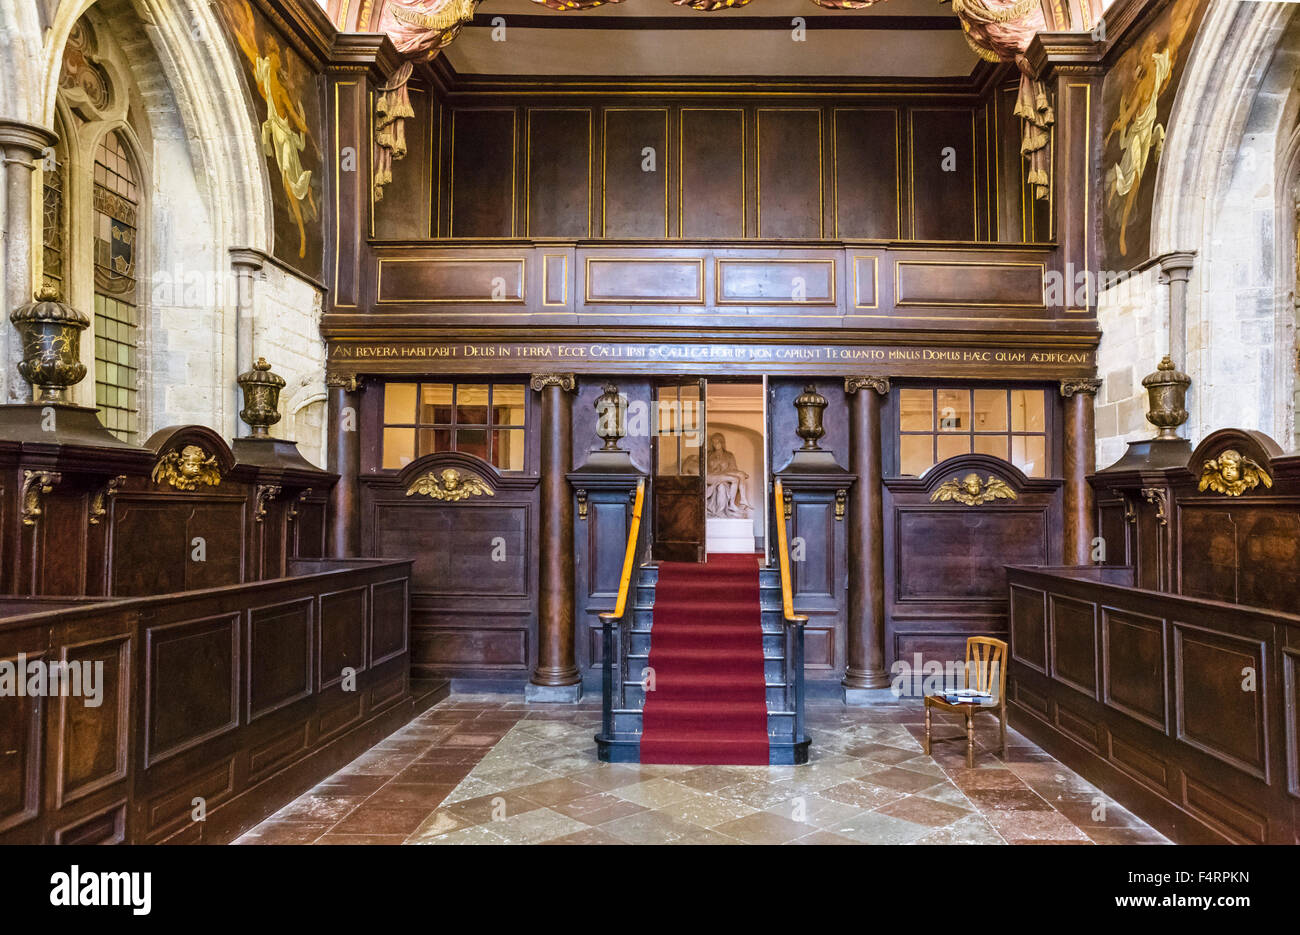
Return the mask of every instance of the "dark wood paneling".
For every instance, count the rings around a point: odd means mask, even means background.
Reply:
[[[1057,595],[1049,595],[1050,644],[1051,648],[1051,675],[1078,689],[1094,699],[1098,696],[1097,680],[1098,664],[1097,616],[1093,605]]]
[[[452,134],[451,175],[449,180],[451,209],[450,234],[456,237],[509,237],[515,235],[514,207],[516,198],[517,142],[516,113],[513,108],[454,109],[451,114]]]
[[[235,728],[239,721],[240,618],[236,615],[220,615],[204,619],[186,621],[147,628],[145,645],[146,691],[145,763],[150,765]]]
[[[245,527],[246,503],[243,499],[152,495],[146,498],[120,493],[114,505],[112,594],[127,596],[147,595],[236,584],[244,579],[246,535]]]
[[[666,238],[670,236],[668,213],[669,174],[671,163],[668,145],[669,108],[624,108],[610,107],[602,110],[603,120],[601,176],[603,196],[599,235],[608,238]],[[654,171],[647,171],[647,148],[652,149]]]
[[[1165,620],[1104,607],[1102,611],[1103,671],[1105,681],[1103,688],[1105,702],[1164,731],[1167,727],[1165,673],[1167,669],[1165,654]]]
[[[770,238],[817,239],[824,235],[823,221],[824,197],[822,110],[814,108],[757,108],[756,113],[757,136],[758,236]]]
[[[247,718],[250,723],[258,718],[311,694],[313,686],[314,620],[315,600],[306,599],[287,604],[251,609],[248,620],[248,697]]]
[[[913,107],[908,112],[910,142],[909,163],[910,172],[909,203],[911,238],[923,240],[973,240],[977,237],[975,183],[976,179],[974,114],[970,109]]]
[[[591,237],[592,139],[592,113],[590,109],[553,109],[531,108],[527,112],[526,144],[525,237]]]
[[[679,236],[690,238],[742,238],[746,236],[745,211],[746,207],[745,184],[746,168],[744,111],[739,108],[707,108],[683,107],[679,113]]]
[[[918,306],[1013,307],[1041,308],[1044,304],[1044,265],[1037,263],[1004,263],[986,264],[968,261],[938,260],[930,261],[908,260],[897,263],[895,303],[900,307]]]
[[[899,156],[901,151],[900,116],[898,108],[836,108],[833,112],[835,203],[835,227],[833,234],[836,238],[893,239],[901,237],[902,198],[900,193]]]
[[[1264,692],[1258,689],[1259,682],[1266,678],[1265,645],[1261,642],[1236,638],[1175,623],[1175,701],[1180,739],[1254,774],[1267,781],[1267,739],[1264,708]],[[1254,686],[1254,690],[1244,690],[1248,682]]]
[[[420,239],[429,237],[433,206],[437,193],[434,188],[437,180],[431,177],[431,168],[436,165],[432,150],[436,143],[436,127],[433,119],[431,95],[427,89],[408,83],[409,100],[415,116],[407,120],[404,129],[406,157],[393,161],[391,168],[392,181],[384,190],[384,195],[374,206],[374,232],[376,237],[384,239]],[[430,210],[416,210],[416,206],[428,205]]]
[[[363,671],[367,666],[366,648],[369,638],[366,628],[369,595],[366,588],[357,587],[321,594],[319,601],[320,622],[317,681],[322,690],[343,682],[348,675],[343,671],[348,668],[354,673]]]

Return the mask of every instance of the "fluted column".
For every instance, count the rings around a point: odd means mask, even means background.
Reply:
[[[326,379],[328,390],[327,469],[340,476],[330,495],[329,522],[329,553],[331,557],[355,557],[361,554],[359,514],[360,436],[360,389],[362,378],[355,375],[329,375]]]
[[[35,288],[33,258],[42,241],[41,231],[32,226],[34,177],[37,161],[47,149],[55,145],[58,136],[43,127],[16,121],[0,120],[0,149],[3,153],[5,194],[4,237],[4,317],[33,300]],[[4,332],[2,369],[9,376],[0,401],[15,402],[28,400],[28,388],[17,372],[16,365],[23,355],[16,332],[7,326]]]
[[[569,394],[577,388],[573,373],[532,375],[530,387],[541,395],[540,562],[540,581],[537,664],[524,694],[528,701],[575,702],[581,697],[581,677],[576,661],[573,538],[573,505],[566,476],[571,466],[572,430]]]
[[[1094,400],[1101,383],[1098,379],[1075,379],[1060,381],[1060,392],[1065,399],[1063,521],[1063,562],[1068,565],[1085,565],[1091,563],[1092,542],[1097,533],[1093,491],[1087,480],[1088,475],[1095,472]]]
[[[864,703],[870,699],[863,691],[884,688],[890,684],[885,662],[884,546],[883,485],[881,411],[890,386],[888,377],[860,376],[845,378],[845,391],[850,397],[850,471],[857,475],[856,489],[850,503],[848,553],[847,669],[843,682],[846,704]]]

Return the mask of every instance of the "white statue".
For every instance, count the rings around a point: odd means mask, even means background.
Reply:
[[[740,469],[734,455],[726,449],[725,437],[721,432],[715,432],[709,436],[706,464],[706,515],[710,517],[731,518],[751,518],[752,507],[747,498],[746,487],[749,475]],[[698,471],[698,459],[692,456],[683,467],[689,474]]]

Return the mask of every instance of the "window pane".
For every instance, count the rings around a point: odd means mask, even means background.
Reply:
[[[493,425],[504,425],[521,426],[525,424],[525,408],[526,402],[525,387],[521,385],[498,385],[493,386],[492,392],[493,414]]]
[[[382,465],[384,469],[399,469],[414,460],[414,446],[415,434],[413,429],[402,429],[384,428],[383,439]]]
[[[975,390],[973,394],[974,400],[974,417],[973,428],[975,432],[1005,432],[1007,428],[1007,392],[1003,390]]]
[[[937,457],[939,462],[956,455],[970,453],[971,447],[971,437],[967,435],[938,435],[937,440]]]
[[[412,383],[389,383],[385,385],[384,396],[384,423],[389,424],[412,424],[415,420],[415,407],[416,385]]]
[[[1046,477],[1045,448],[1045,436],[1015,436],[1012,440],[1013,463],[1027,475],[1031,477]]]
[[[418,455],[422,457],[427,454],[452,451],[451,434],[451,429],[420,429],[419,437]]]
[[[970,430],[970,392],[966,390],[941,389],[937,391],[938,429],[942,432],[966,432]]]
[[[521,429],[493,431],[493,464],[499,469],[505,471],[520,471],[524,470],[525,438],[525,432]]]
[[[456,424],[483,425],[488,424],[488,397],[489,391],[487,385],[458,385],[456,389],[457,395],[456,401],[457,409]]]
[[[901,436],[900,475],[919,476],[934,464],[933,451],[933,435]]]
[[[900,392],[900,427],[902,431],[930,431],[934,430],[933,411],[933,394],[932,390],[904,389]]]
[[[478,429],[469,430],[461,429],[456,432],[455,449],[459,452],[470,454],[488,461],[488,434],[486,430]]]
[[[976,435],[974,441],[974,452],[980,454],[988,454],[1006,460],[1008,459],[1008,438],[1004,435],[990,435],[986,436]]]
[[[452,423],[453,384],[422,384],[421,389],[421,400],[419,420],[422,424],[433,424],[448,425]]]
[[[1021,432],[1045,432],[1044,411],[1044,393],[1040,390],[1012,390],[1011,395],[1011,407],[1012,431]]]

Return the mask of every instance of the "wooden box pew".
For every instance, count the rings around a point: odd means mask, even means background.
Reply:
[[[409,675],[409,561],[367,559],[290,561],[291,577],[148,597],[55,603],[43,599],[7,598],[0,605],[0,666],[19,662],[99,663],[99,705],[87,706],[83,696],[0,695],[0,843],[222,843],[230,840],[363,752],[440,696],[428,686],[411,686]]]

